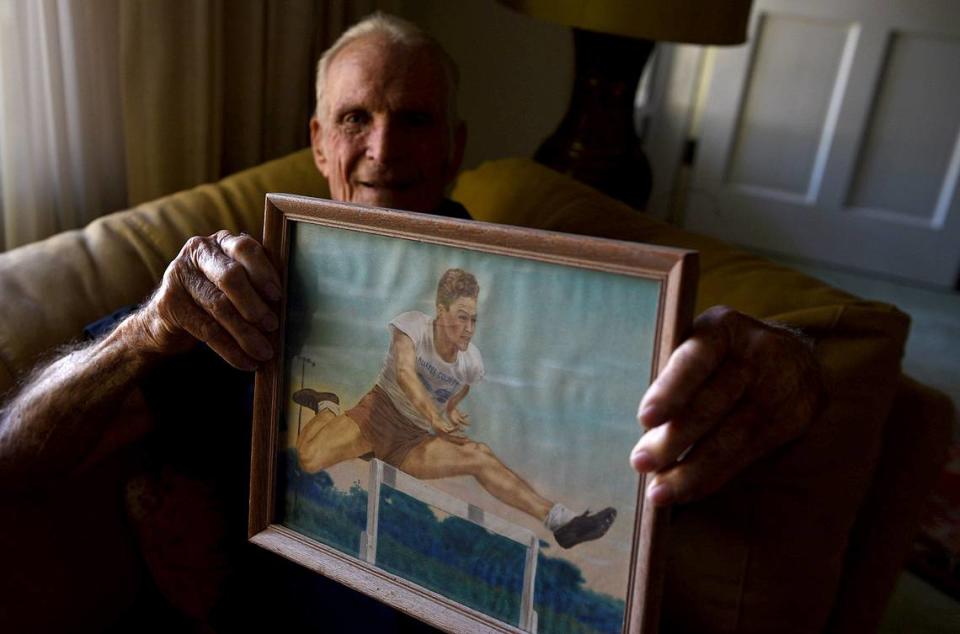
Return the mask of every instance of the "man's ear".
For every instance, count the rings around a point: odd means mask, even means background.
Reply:
[[[450,163],[448,167],[447,180],[448,185],[454,181],[458,174],[462,164],[467,140],[467,124],[461,120],[456,126],[453,134]]]
[[[310,133],[313,159],[318,170],[324,177],[329,178],[327,173],[328,165],[323,149],[322,142],[322,130],[321,125],[316,115],[310,118]]]

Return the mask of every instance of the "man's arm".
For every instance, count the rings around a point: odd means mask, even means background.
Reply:
[[[457,427],[457,431],[461,431],[470,424],[469,416],[461,412],[457,409],[458,405],[463,401],[470,391],[470,385],[464,385],[462,389],[449,399],[445,407],[448,417]]]
[[[0,489],[37,484],[26,476],[51,479],[69,472],[85,461],[112,424],[122,424],[112,416],[131,393],[139,379],[158,359],[184,351],[201,339],[235,367],[249,370],[272,356],[271,346],[264,333],[275,329],[279,322],[264,298],[274,301],[280,298],[279,278],[259,244],[248,236],[234,236],[224,231],[205,238],[191,238],[166,270],[160,286],[147,303],[104,338],[60,358],[34,374],[0,411]]]
[[[148,357],[135,353],[135,346],[127,339],[136,335],[136,330],[128,325],[129,318],[106,337],[86,347],[68,353],[35,372],[20,391],[0,412],[0,477],[1,489],[31,487],[46,479],[52,480],[73,470],[92,452],[106,432],[116,408],[130,395],[132,387],[149,362]]]
[[[749,465],[803,433],[818,414],[825,398],[820,367],[809,342],[790,329],[760,321],[725,307],[713,307],[695,320],[691,336],[673,352],[667,365],[642,398],[637,420],[648,430],[634,448],[630,461],[639,472],[655,473],[646,494],[657,505],[688,502],[713,493]]]
[[[392,356],[395,360],[397,380],[401,388],[416,410],[428,420],[433,428],[439,433],[448,433],[455,430],[455,426],[445,421],[438,415],[431,399],[416,374],[416,353],[414,344],[410,337],[398,329],[393,327],[393,334],[391,342]]]

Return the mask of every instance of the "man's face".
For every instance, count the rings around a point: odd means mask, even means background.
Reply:
[[[477,299],[469,297],[460,297],[451,303],[448,308],[438,303],[437,310],[437,335],[445,340],[454,344],[461,352],[466,351],[475,332],[477,321]]]
[[[460,167],[465,139],[465,128],[461,124],[452,129],[448,117],[448,89],[442,65],[427,48],[412,49],[393,43],[379,35],[370,35],[351,42],[336,55],[328,68],[319,115],[311,120],[311,135],[315,164],[329,182],[333,199],[424,212],[435,211]]]

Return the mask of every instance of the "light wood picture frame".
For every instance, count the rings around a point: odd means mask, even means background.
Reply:
[[[696,252],[453,219],[273,193],[266,200],[264,246],[285,283],[280,329],[275,333],[276,359],[256,372],[248,534],[251,542],[448,632],[567,632],[588,624],[592,631],[655,632],[657,627],[667,513],[644,503],[645,478],[632,471],[627,457],[640,432],[635,419],[638,402],[691,323],[697,272]],[[429,396],[430,373],[458,383],[454,394],[435,388],[440,415],[418,423],[422,429],[398,455],[392,448],[403,442],[377,440],[383,421],[424,405],[418,396],[401,406],[402,395],[421,393],[410,382],[413,365]],[[589,509],[591,514],[614,508],[606,517],[604,533],[565,549],[556,527]],[[453,361],[454,366],[433,365],[421,346]],[[437,296],[439,279],[457,293]],[[438,423],[454,430],[454,437],[435,431]],[[381,403],[398,401],[387,413]]]

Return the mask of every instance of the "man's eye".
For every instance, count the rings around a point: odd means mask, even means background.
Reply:
[[[341,119],[342,123],[348,126],[356,126],[361,125],[366,122],[367,118],[364,112],[348,112]]]

